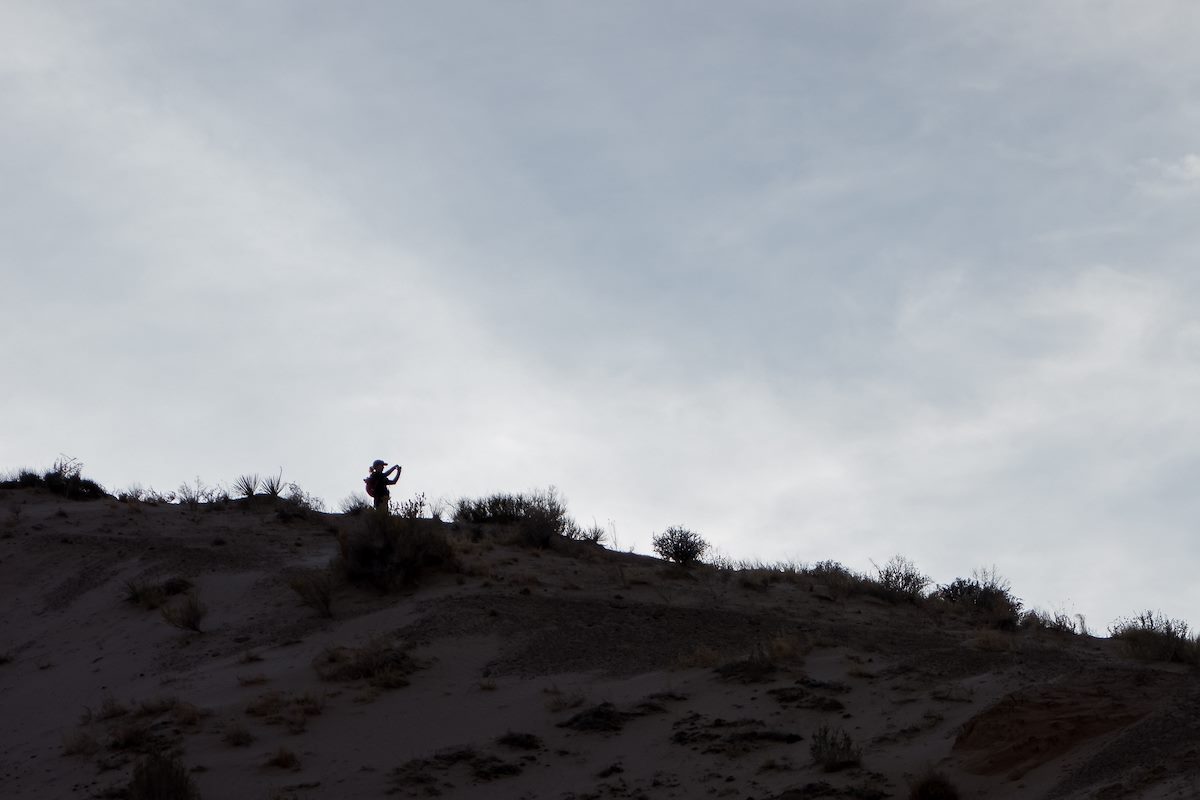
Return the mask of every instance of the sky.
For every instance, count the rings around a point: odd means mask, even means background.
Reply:
[[[580,522],[613,527],[618,548],[649,552],[652,533],[686,525],[731,559],[838,561],[862,571],[902,553],[939,584],[993,565],[1028,605],[1085,615],[1094,632],[1146,608],[1200,624],[1200,492],[1200,227],[1200,6],[1190,1],[830,0],[380,1],[2,0],[0,7],[0,469],[43,468],[65,453],[109,489],[231,483],[241,474],[280,472],[336,509],[377,457],[405,466],[396,498],[423,492],[432,500],[557,486]]]

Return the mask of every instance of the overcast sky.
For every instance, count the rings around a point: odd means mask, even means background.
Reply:
[[[400,494],[452,498],[557,485],[581,522],[615,523],[619,546],[648,552],[651,532],[685,524],[733,558],[839,560],[858,570],[902,552],[941,583],[994,564],[1028,604],[1085,614],[1094,630],[1146,607],[1200,623],[1200,414],[1200,4],[1177,2],[620,0],[500,2],[221,2],[0,0],[0,366],[0,468],[45,467],[64,452],[113,492],[135,483],[167,490],[198,477],[211,484],[278,469],[332,506],[356,490],[374,457],[405,465]]]

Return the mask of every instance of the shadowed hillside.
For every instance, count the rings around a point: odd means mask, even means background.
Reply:
[[[1194,796],[1200,777],[1194,643],[1170,621],[1146,615],[1111,640],[1082,635],[1066,620],[1026,613],[997,576],[975,576],[931,592],[914,566],[898,558],[866,577],[829,563],[808,567],[681,564],[605,549],[567,519],[551,493],[512,506],[464,503],[455,522],[419,517],[421,505],[408,505],[410,517],[323,513],[303,496],[246,492],[247,497],[110,498],[101,491],[48,485],[32,476],[0,487],[0,578],[6,610],[0,629],[0,777],[5,797],[374,798],[378,797],[645,798],[1157,798]]]

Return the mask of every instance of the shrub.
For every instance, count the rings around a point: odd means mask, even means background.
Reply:
[[[868,579],[860,574],[853,571],[836,561],[826,560],[815,564],[804,571],[812,580],[825,586],[833,596],[843,597],[856,593],[865,591],[869,583]]]
[[[158,753],[151,753],[136,764],[128,790],[128,800],[198,800],[199,796],[197,789],[184,764],[176,757]]]
[[[407,519],[417,519],[422,517],[426,506],[426,501],[424,493],[419,493],[410,499],[400,502],[398,508],[398,515]]]
[[[295,571],[288,575],[287,580],[289,586],[301,599],[304,603],[315,610],[324,617],[332,618],[332,604],[334,583],[332,570],[328,568],[322,569],[309,568]]]
[[[957,789],[946,777],[937,772],[930,771],[913,783],[910,789],[909,800],[958,800],[959,796]]]
[[[144,582],[136,582],[128,579],[125,583],[125,602],[135,605],[139,605],[147,610],[157,609],[165,602],[166,596],[162,587]]]
[[[163,606],[162,611],[163,618],[170,624],[181,629],[197,632],[202,632],[200,625],[207,612],[207,607],[200,601],[196,592],[190,590],[181,602],[171,605]]]
[[[823,724],[814,734],[809,749],[814,763],[821,765],[826,772],[836,771],[859,764],[861,760],[861,748],[857,747],[846,732],[840,729],[833,729]]]
[[[73,500],[89,500],[100,499],[108,496],[103,487],[91,480],[82,477],[82,462],[62,454],[54,463],[52,467],[40,475],[32,470],[24,469],[19,470],[16,476],[0,480],[0,488],[44,488],[54,494]]]
[[[364,497],[357,495],[352,495],[345,498],[341,501],[339,506],[341,513],[351,516],[355,516],[365,511],[372,510],[372,504]]]
[[[1200,643],[1189,635],[1188,624],[1183,620],[1167,618],[1160,613],[1146,611],[1134,617],[1118,619],[1110,628],[1110,637],[1123,643],[1130,655],[1143,660],[1173,662],[1200,666]]]
[[[971,579],[957,578],[949,584],[938,587],[932,596],[953,606],[982,619],[992,626],[1005,630],[1014,630],[1021,621],[1021,601],[1012,595],[1010,583],[993,568],[973,570]]]
[[[451,571],[458,570],[458,560],[441,526],[420,526],[411,521],[372,511],[364,515],[363,526],[344,540],[342,562],[347,579],[356,584],[368,584],[380,591],[389,591],[401,587],[415,585],[428,569]]]
[[[328,681],[345,681],[366,680],[370,685],[383,689],[398,688],[408,685],[407,677],[417,670],[418,666],[409,654],[407,647],[402,643],[382,638],[375,638],[361,648],[339,647],[328,647],[313,660],[313,667],[321,679]]]
[[[525,494],[511,494],[501,493],[474,500],[463,498],[457,504],[454,516],[454,522],[477,524],[516,525],[518,543],[534,547],[543,548],[550,547],[558,537],[579,538],[581,532],[579,527],[567,514],[565,500],[553,486],[543,491],[536,491]]]
[[[700,535],[686,528],[678,526],[668,527],[662,534],[652,535],[652,547],[661,557],[681,565],[689,565],[698,561],[709,548],[709,544],[702,539]]]
[[[324,501],[314,495],[307,493],[296,483],[292,482],[287,485],[287,495],[285,499],[288,509],[300,517],[306,517],[311,513],[322,513],[325,509]]]
[[[1029,609],[1021,614],[1019,618],[1019,626],[1024,629],[1049,632],[1054,634],[1069,635],[1088,635],[1086,621],[1082,614],[1069,615],[1061,611],[1049,612],[1036,609]]]
[[[255,739],[251,731],[245,726],[237,722],[233,722],[226,727],[222,738],[227,745],[234,747],[244,747],[250,745]]]
[[[875,565],[878,575],[877,582],[885,597],[889,599],[906,600],[914,602],[920,599],[925,589],[931,582],[929,577],[921,573],[914,563],[900,555],[896,555],[881,567]]]

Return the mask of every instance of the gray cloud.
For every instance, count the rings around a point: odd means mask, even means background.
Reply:
[[[17,1],[0,9],[0,212],[0,311],[9,323],[0,350],[12,387],[0,396],[0,457],[11,467],[77,454],[101,481],[169,486],[198,474],[212,481],[277,467],[333,502],[358,488],[359,471],[377,455],[406,463],[406,487],[446,496],[559,484],[583,519],[615,520],[623,544],[648,548],[650,531],[688,523],[735,557],[841,558],[859,569],[903,551],[942,581],[994,562],[1031,602],[1072,603],[1099,623],[1147,604],[1187,617],[1198,600],[1184,591],[1200,430],[1189,418],[1200,333],[1196,327],[1193,47],[1198,12],[1180,2],[1132,12],[1124,4],[725,4],[713,3],[495,4],[141,3],[59,6]]]

